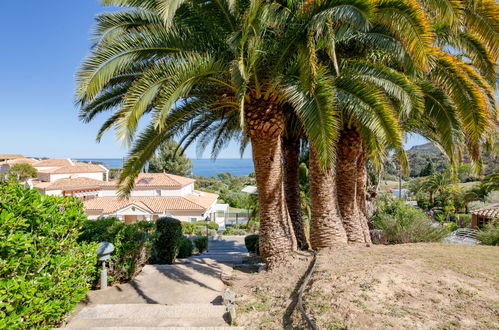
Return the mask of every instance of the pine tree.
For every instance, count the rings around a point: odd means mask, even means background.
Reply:
[[[167,173],[182,176],[187,176],[191,175],[191,171],[193,166],[192,161],[185,156],[182,150],[178,150],[178,144],[173,140],[167,140],[160,146],[157,154],[150,160],[149,165],[149,172],[158,173],[164,172]]]

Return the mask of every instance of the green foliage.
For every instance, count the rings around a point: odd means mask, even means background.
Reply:
[[[210,221],[208,224],[208,229],[217,230],[219,229],[219,225],[215,222],[214,221]],[[194,223],[195,226],[198,227],[203,226],[201,227],[206,227],[206,224],[204,220],[199,220]]]
[[[199,253],[201,253],[207,250],[208,248],[208,238],[204,236],[198,236],[200,237],[196,237],[193,239],[195,246]]]
[[[127,225],[115,218],[91,220],[85,222],[78,241],[87,242],[111,242],[115,248],[108,263],[110,279],[115,282],[125,282],[130,280],[138,274],[151,257],[152,243],[154,236],[155,225],[153,223],[139,222]],[[97,271],[101,265],[97,264]]]
[[[238,236],[247,235],[246,226],[244,225],[229,225],[231,226],[226,226],[226,228],[222,235],[227,236]]]
[[[179,145],[173,140],[166,140],[160,145],[158,154],[153,156],[149,163],[149,172],[156,173],[166,172],[167,173],[182,176],[190,176],[193,165],[192,161],[184,155],[183,151],[179,149]]]
[[[181,223],[183,235],[206,235],[206,225],[205,221],[201,220],[200,221],[192,222],[188,222],[182,221]],[[216,235],[216,231],[218,230],[219,226],[216,222],[212,221],[208,224],[208,227],[210,235]]]
[[[259,235],[253,234],[254,235],[249,235],[245,237],[245,245],[248,251],[257,254],[259,254],[258,247],[259,239]]]
[[[13,182],[0,181],[0,328],[19,329],[50,328],[57,325],[65,313],[69,312],[86,294],[93,279],[94,271],[96,244],[81,244],[77,242],[78,232],[86,218],[81,203],[76,199],[42,195],[36,191],[21,186]]]
[[[187,258],[191,256],[192,256],[193,250],[193,246],[192,241],[188,238],[184,236],[182,236],[180,240],[179,247],[179,251],[177,257],[178,258]]]
[[[208,178],[206,177],[195,177],[196,181],[195,186],[197,189],[218,194],[221,200],[230,205],[231,207],[248,209],[253,210],[256,206],[256,201],[255,197],[241,191],[246,185],[254,185],[255,183],[253,178],[243,176],[239,177],[233,176],[229,173],[220,173],[215,177]]]
[[[433,164],[429,159],[427,163],[427,164],[421,171],[419,175],[421,177],[423,177],[431,175],[434,173],[434,169]]]
[[[38,172],[36,168],[29,164],[21,163],[19,164],[13,164],[8,172],[8,174],[17,177],[22,180],[25,180],[29,178],[35,178],[38,176]]]
[[[195,224],[190,222],[182,221],[181,223],[182,229],[182,233],[185,235],[190,235],[194,234],[195,230]]]
[[[439,241],[448,233],[445,229],[438,227],[434,227],[424,212],[418,209],[405,205],[405,203],[394,199],[389,196],[385,197],[380,197],[377,202],[378,206],[378,210],[373,218],[374,227],[378,229],[384,230],[390,243],[430,242]]]
[[[182,228],[181,221],[168,217],[161,217],[156,222],[156,229],[158,233],[154,246],[154,262],[162,264],[172,264],[178,254],[182,237]]]
[[[471,223],[472,215],[470,214],[458,214],[456,217],[456,224],[461,228],[465,228],[469,227]]]
[[[483,244],[488,245],[499,246],[499,219],[493,219],[487,223],[484,227],[484,228],[478,231],[477,235],[477,239]]]

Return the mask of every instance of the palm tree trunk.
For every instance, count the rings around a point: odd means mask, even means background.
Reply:
[[[285,203],[283,185],[283,178],[281,166],[282,154],[280,137],[284,125],[282,111],[278,108],[265,104],[249,104],[245,116],[246,131],[251,140],[258,193],[260,217],[260,238],[259,242],[260,252],[263,260],[270,268],[285,260],[289,252],[296,249],[296,241]]]
[[[302,250],[307,250],[309,247],[305,231],[305,227],[301,212],[301,208],[299,174],[299,164],[300,142],[299,137],[283,137],[282,141],[283,145],[284,169],[284,184],[285,198],[298,246]]]
[[[360,133],[355,128],[344,128],[341,132],[339,141],[337,145],[337,162],[336,166],[338,194],[338,202],[339,208],[348,238],[348,242],[355,243],[363,243],[366,241],[362,224],[360,218],[360,212],[357,199],[358,161],[362,145]]]
[[[333,168],[323,168],[318,160],[316,148],[311,144],[309,157],[310,171],[310,182],[311,214],[311,231],[310,236],[312,248],[318,250],[335,246],[347,243],[347,237],[340,215],[338,211],[335,173]]]
[[[359,212],[359,220],[361,224],[364,235],[365,242],[370,244],[371,242],[366,207],[367,199],[366,201],[367,191],[367,169],[366,164],[368,156],[365,144],[363,144],[359,157],[357,161],[357,182],[356,180],[357,201]]]

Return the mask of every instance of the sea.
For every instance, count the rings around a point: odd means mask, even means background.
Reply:
[[[252,159],[242,158],[231,159],[225,158],[223,159],[191,159],[193,163],[193,175],[198,176],[212,177],[220,173],[229,173],[233,176],[246,176],[255,170]],[[122,168],[123,162],[123,158],[76,158],[77,161],[89,161],[101,163],[106,167],[110,169],[117,169]]]

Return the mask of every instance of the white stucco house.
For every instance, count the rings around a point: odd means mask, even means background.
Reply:
[[[218,195],[210,193],[194,190],[194,179],[163,173],[141,173],[137,178],[129,198],[125,199],[118,197],[118,181],[108,181],[108,171],[104,166],[77,162],[70,159],[47,159],[31,163],[38,171],[38,178],[34,180],[28,180],[28,185],[39,190],[44,195],[75,196],[82,201],[89,219],[95,219],[109,217],[116,217],[126,223],[132,223],[136,221],[153,221],[163,216],[170,216],[183,221],[194,221],[203,220],[207,217],[217,222],[216,208]]]

